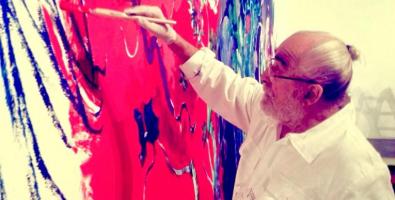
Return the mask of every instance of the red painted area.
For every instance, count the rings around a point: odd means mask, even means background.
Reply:
[[[159,42],[160,47],[148,50],[143,48],[157,45],[151,41],[152,35],[145,32],[133,22],[129,21],[88,15],[84,17],[82,13],[74,12],[64,12],[65,23],[68,39],[72,48],[71,52],[81,65],[77,72],[79,84],[86,90],[90,99],[98,105],[102,105],[102,110],[99,117],[89,116],[90,122],[97,127],[102,127],[102,132],[96,136],[91,133],[90,138],[77,142],[76,151],[81,150],[90,151],[92,156],[81,168],[84,176],[91,177],[90,186],[92,190],[92,195],[86,191],[86,196],[95,199],[143,199],[143,195],[148,199],[194,199],[195,192],[191,174],[174,175],[167,165],[166,157],[174,168],[182,168],[192,162],[196,170],[199,199],[214,199],[213,187],[208,179],[213,179],[214,152],[212,146],[218,144],[209,137],[206,143],[202,140],[204,127],[207,122],[207,107],[196,95],[189,84],[184,91],[179,81],[181,74],[177,66],[181,64],[167,46]],[[144,107],[152,98],[153,104],[153,111],[159,119],[159,139],[153,144],[147,142],[147,154],[144,164],[140,164],[139,155],[141,148],[139,141],[138,128],[134,118],[133,112],[136,108],[142,113]],[[174,27],[179,34],[183,36],[189,41],[197,45],[191,26],[191,18],[187,1],[181,0],[173,1],[167,0],[159,2],[155,1],[141,0],[141,4],[155,5],[161,7],[166,16],[178,22]],[[68,64],[62,57],[61,44],[55,33],[51,20],[46,13],[46,23],[50,31],[51,41],[55,50],[56,57],[61,63],[62,71],[71,80]],[[82,75],[90,73],[89,61],[83,49],[88,47],[88,40],[94,64],[106,71],[105,75],[87,76],[98,83],[99,89],[91,88]],[[215,34],[217,25],[217,16],[207,6],[202,9],[202,16],[204,20],[204,34],[202,40],[207,46],[209,28]],[[82,120],[74,108],[70,108],[70,120],[75,138],[87,130],[83,125]],[[113,1],[87,0],[85,7],[123,8],[127,1]],[[169,109],[164,82],[167,84],[169,96],[174,107],[174,114]],[[187,106],[189,113],[183,111],[180,122],[174,118],[181,112],[181,106],[184,101]],[[190,122],[197,124],[194,134],[189,131]],[[77,31],[85,39],[83,45],[78,43]],[[70,15],[74,15],[77,25],[73,25],[69,19]],[[136,56],[127,56],[127,49],[132,55],[137,47]],[[163,61],[166,75],[159,69]],[[153,56],[153,62],[149,64],[148,55]],[[78,86],[70,80],[73,90]],[[144,36],[149,43],[144,44]],[[164,152],[160,146],[159,142],[163,144]]]
[[[251,27],[251,19],[250,15],[247,15],[245,18],[245,27],[246,33],[247,35],[250,31]]]

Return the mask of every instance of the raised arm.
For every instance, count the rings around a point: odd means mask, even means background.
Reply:
[[[192,55],[198,51],[198,49],[178,35],[170,25],[166,24],[162,24],[151,22],[143,18],[139,18],[138,16],[144,16],[148,17],[161,19],[165,19],[164,15],[159,7],[141,5],[125,9],[124,12],[129,15],[136,16],[136,20],[139,25],[154,34],[160,39],[166,42],[172,50],[179,58],[182,63],[188,60]]]
[[[233,124],[247,132],[249,126],[252,114],[254,110],[260,109],[259,105],[262,92],[262,87],[257,81],[251,78],[242,78],[221,62],[215,59],[215,54],[206,48],[199,50],[181,37],[168,25],[159,24],[148,21],[142,18],[136,20],[141,26],[154,34],[158,37],[166,42],[172,50],[180,59],[184,63],[181,67],[181,69],[197,93],[211,108]],[[129,14],[146,16],[155,18],[164,19],[162,12],[158,7],[144,6],[139,6],[126,9],[125,12]]]

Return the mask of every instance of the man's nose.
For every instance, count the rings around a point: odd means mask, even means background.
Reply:
[[[261,82],[266,85],[268,86],[272,85],[271,84],[270,78],[269,71],[268,69],[265,69],[261,75]]]

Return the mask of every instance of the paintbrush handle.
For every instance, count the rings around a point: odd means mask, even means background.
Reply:
[[[101,8],[93,8],[89,10],[90,15],[91,14],[95,14],[104,16],[120,18],[127,19],[135,19],[142,18],[147,20],[151,22],[163,24],[169,24],[173,25],[176,24],[176,21],[172,20],[164,19],[153,18],[144,16],[134,15],[129,15],[123,12],[118,11],[109,9]]]
[[[104,16],[120,18],[128,18],[128,17],[125,13],[118,11],[109,9],[101,8],[91,8],[90,10],[89,8],[89,13],[92,14],[100,15]]]
[[[175,25],[176,23],[176,21],[167,19],[161,19],[148,17],[135,15],[131,15],[133,16],[127,16],[131,19],[135,19],[140,18],[146,19],[148,21],[161,24],[166,24]]]
[[[97,15],[116,18],[127,19],[134,19],[143,18],[151,22],[163,24],[169,24],[173,25],[177,22],[173,20],[163,19],[153,18],[149,17],[130,14],[123,12],[115,10],[104,8],[90,8],[83,6],[81,6],[64,1],[60,1],[60,6],[59,6],[62,10],[75,11]]]

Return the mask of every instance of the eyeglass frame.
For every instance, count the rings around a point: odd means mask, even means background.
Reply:
[[[271,69],[272,65],[269,63],[272,63],[272,61],[276,61],[281,63],[282,65],[284,61],[276,57],[268,59],[266,63],[267,70],[269,70],[269,76],[273,76],[272,77],[281,79],[297,81],[302,82],[309,84],[319,84],[316,80],[310,79],[306,79],[297,77],[293,77],[278,75],[272,74]]]

